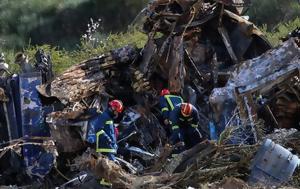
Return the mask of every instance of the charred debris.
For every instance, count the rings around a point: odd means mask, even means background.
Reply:
[[[148,36],[148,41],[142,50],[129,45],[92,58],[73,66],[57,77],[53,77],[51,57],[41,50],[37,52],[35,65],[29,64],[26,55],[18,54],[15,61],[21,65],[21,74],[11,76],[2,54],[0,61],[0,131],[0,184],[7,188],[98,188],[97,178],[104,178],[112,183],[112,188],[220,188],[245,188],[267,186],[283,186],[300,187],[300,173],[298,169],[300,149],[299,139],[300,91],[299,71],[300,63],[300,34],[299,29],[290,33],[278,47],[272,48],[260,30],[252,23],[242,16],[249,2],[241,0],[237,1],[223,0],[155,0],[150,3],[139,16],[143,22],[143,30]],[[175,147],[168,144],[168,140],[157,104],[159,91],[167,87],[172,93],[180,95],[198,108],[201,120],[198,127],[207,140],[173,157],[171,152]],[[89,118],[106,108],[107,101],[115,97],[120,99],[126,104],[126,111],[120,118],[118,126],[120,133],[118,144],[121,153],[118,155],[119,165],[94,153],[93,147],[86,142],[87,133],[90,132]]]

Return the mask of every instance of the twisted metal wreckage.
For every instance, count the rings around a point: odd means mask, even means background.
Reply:
[[[300,34],[299,29],[292,32],[281,45],[273,49],[258,28],[241,16],[246,2],[242,1],[184,0],[157,0],[150,3],[138,17],[143,23],[143,30],[149,36],[146,45],[141,50],[129,45],[90,59],[73,66],[57,77],[53,78],[50,56],[41,51],[37,52],[35,67],[28,71],[27,61],[21,64],[23,72],[18,75],[1,77],[0,88],[0,130],[1,148],[0,185],[14,184],[33,187],[49,187],[60,186],[60,188],[93,187],[96,178],[104,178],[112,183],[113,188],[180,188],[188,186],[200,188],[202,183],[219,181],[226,177],[235,177],[253,184],[280,185],[289,181],[299,162],[299,158],[281,146],[293,149],[293,153],[300,154],[299,133],[294,130],[274,130],[284,128],[299,128],[300,94],[299,70],[300,64]],[[165,131],[161,124],[160,115],[157,105],[158,91],[167,86],[173,94],[180,94],[183,98],[198,107],[201,120],[198,127],[207,139],[215,139],[210,131],[215,125],[219,144],[207,140],[171,159],[172,150],[176,147],[167,145],[168,141]],[[119,123],[120,135],[118,141],[120,166],[102,157],[97,157],[86,141],[87,134],[93,131],[93,125],[89,124],[89,118],[104,109],[109,99],[115,97],[121,99],[128,108]],[[249,187],[245,183],[239,180],[226,181],[217,183],[214,187],[229,186]],[[292,187],[299,185],[300,174],[297,170],[289,183]],[[8,69],[1,57],[1,75]],[[269,139],[272,135],[280,145],[276,145]],[[277,137],[286,134],[284,138]]]

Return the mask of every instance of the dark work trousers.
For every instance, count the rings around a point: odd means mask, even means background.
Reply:
[[[202,141],[202,137],[201,134],[198,129],[191,126],[186,126],[186,125],[180,128],[180,133],[183,140],[184,141],[186,150],[190,149],[191,148]]]

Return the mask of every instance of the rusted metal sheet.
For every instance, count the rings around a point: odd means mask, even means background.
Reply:
[[[72,67],[64,72],[63,74],[57,77],[49,84],[43,85],[37,88],[42,95],[49,97],[56,97],[61,100],[65,104],[69,102],[76,102],[86,97],[89,97],[96,94],[104,93],[105,90],[103,86],[106,81],[106,74],[105,70],[112,67],[112,66],[122,64],[126,65],[132,62],[137,56],[137,52],[136,48],[129,46],[124,47],[110,52],[111,53],[106,54],[90,59]]]

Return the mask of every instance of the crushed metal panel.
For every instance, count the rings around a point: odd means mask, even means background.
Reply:
[[[116,49],[110,52],[97,57],[92,58],[88,60],[84,61],[79,64],[73,66],[67,70],[62,74],[54,79],[51,83],[38,87],[39,92],[44,96],[49,97],[57,97],[62,103],[66,104],[70,102],[77,102],[84,98],[93,96],[94,94],[104,93],[104,85],[106,82],[105,78],[107,73],[105,71],[109,68],[120,65],[127,65],[133,62],[138,56],[138,52],[136,48],[132,46],[128,45],[121,48]]]
[[[20,75],[20,93],[21,103],[20,105],[22,121],[22,132],[25,139],[28,137],[33,137],[37,136],[42,137],[50,135],[49,130],[46,125],[44,121],[42,105],[38,92],[36,89],[37,86],[42,84],[42,77],[40,72],[34,72],[30,73],[25,73]],[[53,154],[45,151],[41,146],[33,145],[24,145],[22,150],[26,169],[26,173],[31,176],[42,178],[49,173],[53,166],[55,159]],[[26,140],[29,142],[31,140]]]
[[[21,102],[20,109],[21,107],[22,126],[22,130],[23,136],[45,136],[49,135],[49,131],[44,127],[40,125],[43,121],[42,108],[42,104],[38,93],[35,87],[42,84],[42,80],[41,75],[39,72],[32,72],[34,73],[29,73],[21,74],[20,77],[20,92]]]
[[[269,92],[274,86],[279,84],[292,78],[295,74],[296,72],[296,76],[299,76],[298,72],[299,74],[300,65],[297,65],[298,61],[299,60],[293,61],[292,62],[292,63],[296,63],[288,67],[279,71],[275,72],[271,75],[264,78],[250,85],[238,87],[238,90],[240,94],[248,92],[253,92],[258,91],[262,94]]]
[[[252,171],[250,177],[249,182],[253,184],[256,183],[262,183],[268,186],[277,186],[288,181],[291,177],[296,168],[299,166],[300,162],[299,158],[283,147],[273,142],[269,139],[266,139],[263,144],[258,151],[251,166]]]
[[[300,57],[300,49],[295,42],[296,41],[292,38],[281,45],[271,50],[256,58],[246,61],[237,68],[232,74],[226,86],[232,86],[234,85],[239,87],[251,85],[264,79],[270,76],[276,72],[280,73],[281,71],[286,69],[287,73],[291,70],[295,69],[300,67],[300,63],[298,60]],[[274,80],[277,78],[275,77],[272,79]],[[283,73],[279,74],[283,76]]]
[[[244,88],[250,89],[251,88],[258,83],[261,85],[267,85],[270,79],[265,79],[269,77],[273,80],[276,80],[276,77],[272,76],[275,73],[280,73],[280,75],[284,75],[281,70],[288,72],[284,74],[288,74],[290,70],[300,69],[300,62],[296,60],[298,60],[300,56],[300,49],[295,42],[294,39],[290,39],[278,47],[268,51],[260,56],[246,61],[241,64],[236,70],[232,72],[230,77],[225,88],[215,88],[210,96],[210,100],[213,104],[214,102],[218,103],[228,99],[235,99],[234,94],[234,87],[240,87],[240,90]],[[264,81],[267,83],[260,83]]]
[[[209,99],[211,106],[212,106],[217,120],[221,119],[222,113],[224,106],[225,102],[229,100],[236,101],[238,104],[239,108],[242,118],[247,119],[250,115],[243,111],[244,107],[240,106],[244,103],[243,95],[250,91],[250,93],[259,92],[264,93],[268,91],[273,87],[278,84],[288,79],[300,68],[300,64],[299,60],[300,56],[300,49],[293,38],[285,42],[276,48],[268,51],[260,56],[246,61],[241,64],[232,72],[230,77],[226,85],[226,87],[213,89]],[[236,94],[235,91],[236,87],[238,89]]]

